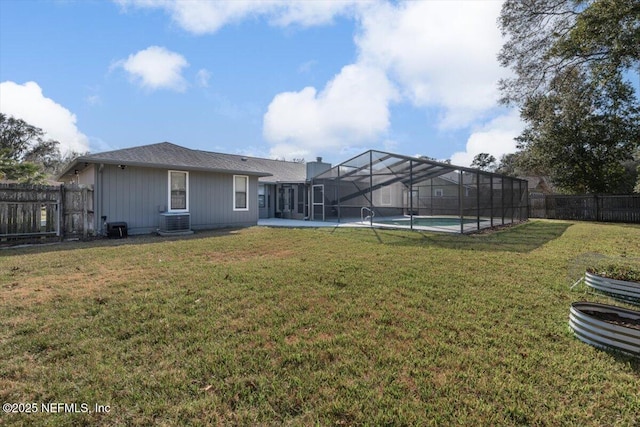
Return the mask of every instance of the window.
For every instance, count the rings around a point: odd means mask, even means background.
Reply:
[[[444,196],[444,192],[442,188],[436,188],[434,191],[434,196],[437,197],[442,197]]]
[[[384,206],[388,206],[392,205],[392,187],[390,186],[382,186],[378,191],[379,200],[379,204]]]
[[[298,194],[297,198],[298,208],[297,210],[298,214],[305,214],[305,203],[306,189],[306,185],[304,184],[298,184],[297,192]]]
[[[188,172],[178,171],[169,171],[169,211],[188,212]]]
[[[266,206],[265,193],[265,185],[261,183],[258,187],[258,204],[259,208],[265,208]]]
[[[248,203],[248,186],[249,180],[247,176],[234,175],[234,210],[239,211],[244,211],[249,210]]]

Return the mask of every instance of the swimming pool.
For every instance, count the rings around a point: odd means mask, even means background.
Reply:
[[[462,221],[457,217],[413,217],[413,226],[433,227],[460,226]],[[407,217],[406,218],[386,219],[378,219],[374,218],[374,223],[384,225],[409,226],[411,225],[411,218]],[[468,224],[477,223],[477,219],[463,218],[463,224]]]

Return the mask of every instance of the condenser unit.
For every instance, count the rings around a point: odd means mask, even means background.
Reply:
[[[191,228],[190,217],[190,213],[162,213],[160,221],[159,234],[188,234],[192,233]]]

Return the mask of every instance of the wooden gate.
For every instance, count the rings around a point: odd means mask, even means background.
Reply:
[[[93,219],[93,190],[91,186],[80,186],[76,185],[68,186],[53,186],[14,184],[0,184],[0,244],[11,244],[27,242],[42,242],[60,240],[64,238],[86,238],[94,234]]]

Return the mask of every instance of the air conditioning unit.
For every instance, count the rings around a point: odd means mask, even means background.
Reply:
[[[160,221],[159,234],[163,235],[188,234],[192,233],[190,221],[190,213],[162,213]]]

